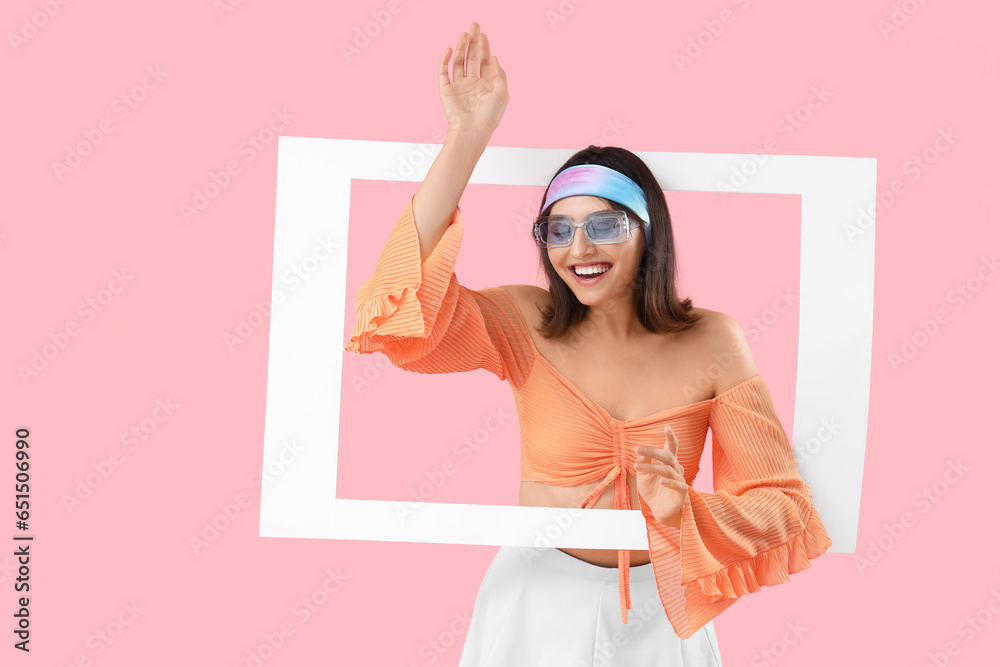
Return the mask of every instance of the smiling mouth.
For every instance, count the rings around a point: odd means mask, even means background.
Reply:
[[[610,263],[595,263],[597,264],[583,265],[575,265],[569,268],[578,276],[585,277],[600,275],[608,271],[613,265]]]

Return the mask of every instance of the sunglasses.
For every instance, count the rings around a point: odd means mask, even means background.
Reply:
[[[631,238],[630,230],[634,225],[624,210],[598,211],[587,216],[579,223],[566,216],[541,216],[536,219],[533,228],[535,243],[541,248],[564,247],[571,245],[577,228],[583,228],[584,235],[591,244],[607,244],[624,242]]]

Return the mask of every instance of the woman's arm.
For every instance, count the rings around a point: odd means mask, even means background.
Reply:
[[[507,100],[506,79],[495,57],[490,57],[485,35],[480,35],[477,23],[473,23],[468,67],[464,65],[465,46],[470,40],[465,32],[459,40],[454,83],[448,80],[447,66],[450,48],[440,62],[441,98],[450,127],[444,146],[389,236],[372,276],[357,290],[355,303],[358,320],[345,350],[361,353],[381,351],[398,367],[421,373],[463,372],[483,368],[519,387],[529,373],[533,358],[530,338],[521,328],[517,306],[500,287],[473,291],[459,284],[453,271],[463,231],[457,203],[501,116]],[[485,56],[489,79],[479,78],[479,57]]]
[[[499,123],[508,100],[506,77],[495,56],[491,56],[486,34],[479,31],[479,23],[473,22],[469,33],[463,32],[458,41],[453,69],[453,81],[449,81],[448,66],[451,49],[446,50],[439,63],[440,96],[449,127],[445,142],[413,198],[413,215],[419,239],[421,262],[429,256],[443,235],[477,163]],[[469,45],[467,62],[465,52]]]
[[[444,233],[475,167],[490,137],[476,136],[467,132],[449,130],[443,146],[413,198],[413,216],[419,240],[421,263],[428,257],[437,245]]]

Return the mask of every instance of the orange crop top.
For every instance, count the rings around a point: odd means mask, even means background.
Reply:
[[[745,594],[788,581],[788,576],[807,567],[833,544],[813,504],[810,490],[797,471],[791,448],[762,377],[756,374],[713,398],[625,421],[617,420],[567,380],[537,352],[515,300],[499,286],[473,291],[459,284],[453,270],[463,231],[457,207],[441,240],[422,264],[411,199],[382,250],[373,275],[356,292],[357,323],[345,350],[361,353],[381,351],[398,367],[420,373],[460,372],[484,368],[511,385],[521,425],[521,479],[569,487],[602,480],[580,507],[591,508],[608,484],[615,483],[615,509],[631,509],[626,475],[634,475],[635,445],[663,447],[663,425],[669,423],[679,439],[678,458],[689,486],[695,479],[709,426],[712,430],[714,494],[690,489],[682,509],[680,529],[657,522],[640,496],[640,508],[646,522],[651,560],[661,602],[678,637],[687,638]],[[623,624],[627,623],[629,550],[619,550],[619,585]]]

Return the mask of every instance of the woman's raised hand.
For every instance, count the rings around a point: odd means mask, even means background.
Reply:
[[[656,521],[667,524],[681,511],[688,492],[688,487],[683,474],[683,469],[676,456],[679,444],[676,434],[666,425],[664,429],[665,443],[663,448],[647,447],[641,448],[636,456],[636,483],[638,493],[648,506]]]
[[[450,132],[468,132],[489,137],[499,124],[508,100],[506,72],[500,67],[497,56],[491,56],[487,36],[481,32],[478,22],[472,22],[469,34],[464,32],[460,35],[454,52],[455,56],[452,75],[449,80],[448,65],[453,50],[449,47],[441,59],[439,66],[440,96]]]

